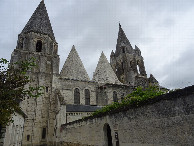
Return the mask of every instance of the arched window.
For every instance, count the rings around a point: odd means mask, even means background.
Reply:
[[[74,91],[74,104],[80,104],[80,92],[78,88],[77,87]]]
[[[85,89],[85,105],[90,105],[90,91],[87,89]]]
[[[38,40],[36,44],[36,52],[41,52],[42,50],[42,41]]]
[[[114,102],[118,102],[117,93],[115,90],[113,93],[113,100]]]

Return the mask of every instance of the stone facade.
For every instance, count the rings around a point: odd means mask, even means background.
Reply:
[[[112,143],[115,146],[148,146],[155,145],[159,146],[168,145],[177,145],[192,146],[194,142],[194,121],[194,86],[193,86],[173,92],[169,93],[165,95],[159,96],[146,102],[138,107],[129,107],[120,111],[113,111],[110,113],[103,116],[93,117],[89,117],[84,120],[80,120],[70,123],[62,125],[61,136],[58,141],[63,141],[64,145],[79,145],[102,146],[108,146],[108,143]]]
[[[32,98],[28,98],[23,101],[21,106],[27,117],[24,126],[23,140],[22,145],[42,145],[46,144],[50,145],[54,145],[56,140],[60,135],[61,124],[65,124],[66,122],[76,120],[95,111],[67,111],[67,105],[87,105],[89,110],[91,106],[104,106],[111,103],[121,101],[123,97],[130,93],[134,89],[135,85],[147,86],[150,80],[146,77],[146,74],[143,59],[141,55],[141,51],[136,47],[133,49],[124,32],[119,24],[119,32],[117,42],[116,53],[112,52],[110,65],[105,55],[102,53],[100,58],[92,80],[90,80],[82,62],[74,46],[73,46],[65,63],[60,73],[59,72],[59,63],[60,59],[58,53],[58,44],[56,41],[45,5],[43,0],[42,0],[37,8],[22,31],[18,36],[18,40],[17,45],[12,54],[11,59],[11,63],[18,61],[27,60],[33,57],[36,61],[37,66],[27,72],[32,81],[31,86],[44,86],[45,90],[43,95],[36,99]],[[137,66],[139,66],[139,73],[137,70]]]
[[[22,139],[24,127],[25,117],[25,115],[18,112],[16,112],[12,115],[13,123],[11,123],[7,126],[6,127],[6,128],[1,129],[0,132],[4,131],[3,136],[2,134],[2,139],[0,139],[0,146],[13,146],[11,145],[17,146],[21,146],[22,144]]]
[[[139,86],[138,81],[137,83],[137,78],[143,78],[147,79],[147,75],[145,69],[143,58],[141,55],[141,51],[140,50],[136,45],[134,50],[121,27],[120,23],[119,25],[119,30],[116,48],[115,54],[112,50],[112,52],[110,56],[110,63],[115,73],[120,81],[121,82],[125,84],[127,84]],[[143,86],[147,86],[147,82],[145,82]]]

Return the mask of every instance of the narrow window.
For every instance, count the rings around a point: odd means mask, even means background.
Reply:
[[[121,66],[122,64],[122,69],[124,72],[124,63],[122,61]]]
[[[139,75],[140,73],[139,64],[138,66],[137,64],[137,71]]]
[[[122,53],[125,53],[125,47],[122,47]]]
[[[87,89],[85,89],[85,105],[90,105],[90,91]]]
[[[46,128],[43,128],[42,133],[42,139],[45,139],[46,137]]]
[[[80,92],[78,88],[77,87],[74,91],[74,104],[80,104]]]
[[[140,74],[139,61],[137,61],[137,70],[138,74]]]
[[[30,135],[27,135],[27,141],[31,140],[30,139]]]
[[[23,42],[20,43],[21,47],[22,49],[23,47]]]
[[[113,93],[113,100],[114,102],[118,102],[117,93],[115,90]]]
[[[36,52],[41,52],[42,50],[42,41],[38,40],[36,44]]]
[[[48,94],[48,87],[46,87],[46,91]]]

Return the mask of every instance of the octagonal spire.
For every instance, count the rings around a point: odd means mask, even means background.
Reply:
[[[25,26],[21,33],[23,33],[34,32],[48,35],[52,38],[51,39],[55,40],[54,34],[52,28],[49,18],[46,8],[45,3],[44,5],[44,0],[42,0],[38,6],[29,20]]]

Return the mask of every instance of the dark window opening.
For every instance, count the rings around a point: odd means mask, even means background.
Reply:
[[[87,89],[85,89],[85,105],[90,105],[90,91]]]
[[[23,47],[23,42],[20,43],[21,47],[22,49]]]
[[[48,87],[46,87],[46,91],[48,94]]]
[[[121,66],[122,64],[122,69],[124,72],[124,63],[122,61]]]
[[[42,50],[42,41],[38,40],[36,44],[36,52],[41,52]]]
[[[77,87],[74,91],[74,104],[80,104],[80,92],[78,88]]]
[[[122,47],[122,53],[125,53],[125,47]]]
[[[31,140],[30,139],[30,135],[27,135],[27,141]]]
[[[113,93],[113,100],[114,102],[118,102],[117,93],[115,90]]]
[[[43,128],[42,133],[42,139],[45,139],[46,137],[46,128]]]

